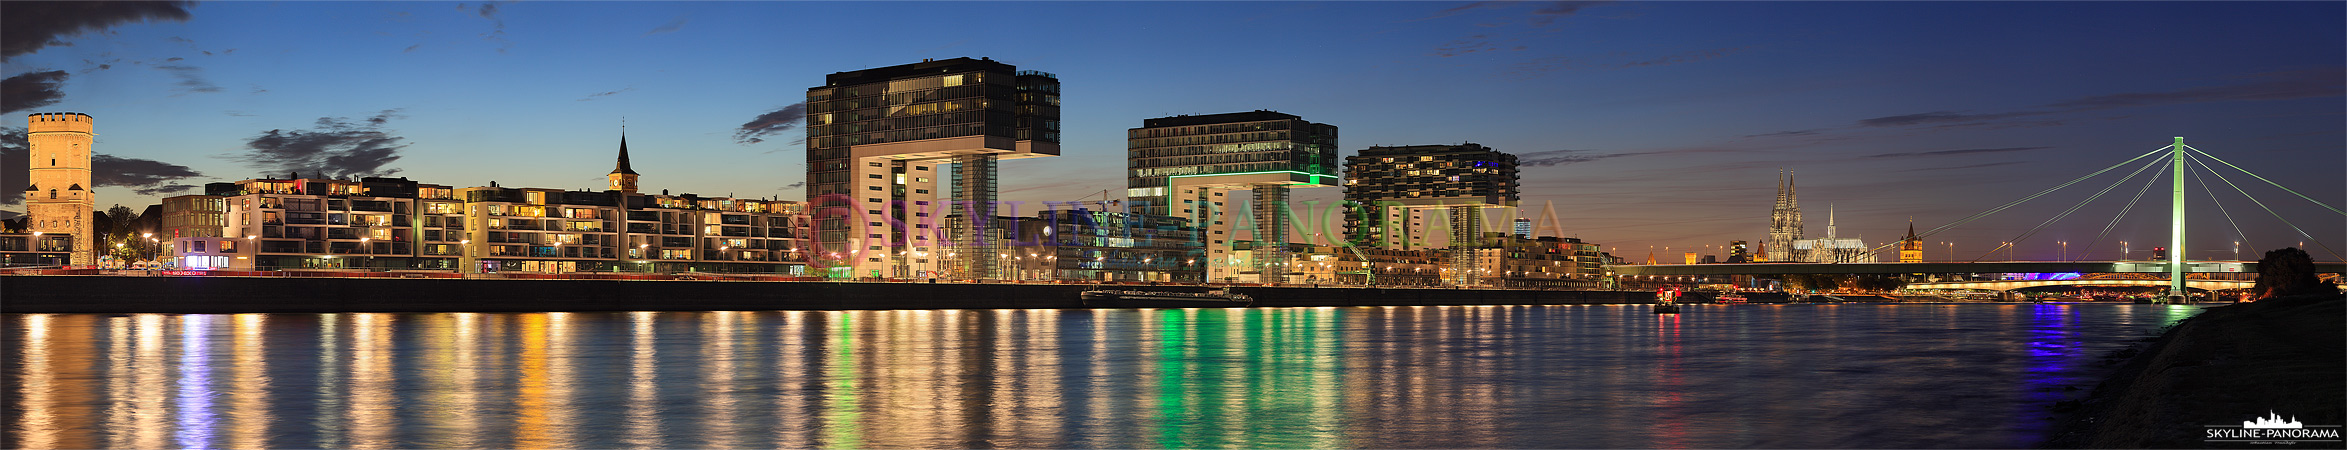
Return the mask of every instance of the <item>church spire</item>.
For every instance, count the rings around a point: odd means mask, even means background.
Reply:
[[[610,181],[609,190],[617,191],[632,194],[638,191],[637,182],[639,176],[631,167],[623,126],[615,170],[607,174]]]

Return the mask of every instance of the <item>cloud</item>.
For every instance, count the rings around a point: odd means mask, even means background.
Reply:
[[[190,92],[209,93],[220,92],[222,88],[213,84],[202,76],[202,69],[197,67],[178,65],[155,66],[156,69],[167,71],[180,80],[177,85],[186,89]]]
[[[2004,162],[1999,162],[1948,167],[1929,167],[1900,170],[1895,172],[1934,171],[1943,170],[1952,170],[1982,168],[2022,164],[2026,162],[2022,161],[2006,161]]]
[[[397,109],[383,111],[358,123],[346,118],[325,117],[317,120],[312,130],[291,130],[275,129],[264,132],[248,140],[245,153],[239,157],[249,166],[270,173],[296,172],[324,177],[384,176],[396,173],[400,169],[384,167],[402,157],[396,154],[407,146],[400,137],[385,132],[382,127],[392,119],[401,117]]]
[[[783,186],[783,187],[779,189],[797,189],[802,188],[807,184],[803,182],[795,182],[791,184]]]
[[[1477,8],[1505,6],[1514,2],[1498,1],[1478,1],[1455,7],[1445,9],[1429,16],[1416,19],[1406,20],[1401,22],[1412,22],[1429,20],[1452,16],[1466,12]]]
[[[66,72],[53,70],[44,72],[30,72],[10,77],[0,81],[0,113],[5,113],[33,109],[57,103],[64,97],[60,86],[69,76]]]
[[[101,31],[124,23],[162,20],[185,21],[192,17],[186,9],[192,2],[179,1],[157,2],[98,2],[46,2],[0,1],[0,61],[16,56],[35,52],[45,47],[71,45],[62,39],[90,32]]]
[[[1543,167],[1567,165],[1617,157],[1635,155],[1641,153],[1596,153],[1592,150],[1568,150],[1535,151],[1518,156],[1520,166],[1531,167]]]
[[[23,203],[23,191],[29,183],[29,142],[24,128],[0,127],[0,205],[15,205]]]
[[[421,43],[415,44],[405,48],[401,53],[412,53],[421,47]]]
[[[1915,152],[1890,153],[1869,155],[1870,158],[1939,156],[1986,153],[1996,153],[2037,150],[2055,148],[2048,146],[2036,146],[2034,147],[2016,147],[1969,149]]]
[[[1961,126],[1998,125],[2002,127],[2058,126],[2065,122],[2057,120],[2015,123],[1991,123],[2000,120],[2022,117],[2096,110],[2226,101],[2264,101],[2338,97],[2347,92],[2339,80],[2347,77],[2347,67],[2335,66],[2315,69],[2258,73],[2242,77],[2253,81],[2232,85],[2204,87],[2158,92],[2119,93],[2084,97],[2047,104],[2044,110],[1975,114],[1941,111],[1863,119],[1857,124],[1869,127],[1895,127],[1919,125],[1933,125],[1944,128]]]
[[[734,137],[740,144],[755,144],[763,142],[766,136],[796,128],[802,124],[805,117],[805,102],[789,105],[761,115],[741,126],[735,133]]]
[[[512,41],[505,39],[505,26],[498,16],[501,11],[500,6],[511,1],[492,1],[482,3],[476,7],[470,8],[475,15],[485,19],[491,20],[494,26],[492,31],[480,34],[485,41],[496,43],[500,45],[496,50],[500,53],[505,53],[514,46]],[[469,9],[466,4],[461,3],[456,6],[461,11]]]
[[[2019,112],[1980,114],[1965,114],[1949,111],[1936,111],[1932,112],[1881,117],[1859,120],[1858,125],[1870,127],[1891,127],[1930,124],[1943,124],[1977,122],[2040,114],[2044,112]]]
[[[1819,129],[1812,129],[1808,130],[1803,130],[1785,131],[1770,133],[1743,136],[1746,138],[1771,137],[1783,137],[1806,136],[1818,134],[1825,130]]]
[[[621,93],[632,91],[633,86],[619,90],[591,94],[577,101],[590,101],[600,97],[615,95]]]
[[[153,195],[185,191],[198,186],[173,182],[196,177],[203,175],[185,166],[150,160],[118,157],[102,154],[94,154],[92,161],[92,182],[94,186],[115,186],[128,188],[139,195]]]
[[[1535,10],[1530,14],[1534,15],[1530,21],[1537,26],[1546,26],[1552,24],[1555,20],[1574,15],[1586,8],[1611,3],[1607,1],[1557,1]]]
[[[652,29],[644,34],[647,36],[657,34],[668,33],[677,31],[689,21],[689,16],[684,16],[680,15],[671,21]]]
[[[2259,73],[2244,77],[2256,80],[2245,84],[2205,87],[2159,92],[2122,93],[2084,97],[2048,105],[2057,108],[2079,110],[2153,106],[2176,104],[2229,101],[2287,100],[2309,98],[2339,97],[2345,89],[2340,80],[2347,79],[2347,68],[2336,66],[2318,69]]]
[[[1450,42],[1437,47],[1434,54],[1441,57],[1450,57],[1479,52],[1501,51],[1502,47],[1487,39],[1486,35],[1479,34],[1460,40]],[[1520,51],[1526,48],[1522,46],[1513,46],[1509,51]]]

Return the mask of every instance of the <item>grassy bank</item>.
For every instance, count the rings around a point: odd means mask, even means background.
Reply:
[[[2347,295],[2287,297],[2214,308],[2175,326],[2104,381],[2046,445],[2053,448],[2338,448],[2338,444],[2282,446],[2205,441],[2207,425],[2234,424],[2273,412],[2308,425],[2338,425],[2347,420],[2347,312]]]

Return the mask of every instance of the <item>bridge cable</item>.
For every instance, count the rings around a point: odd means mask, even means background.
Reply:
[[[2098,199],[2121,184],[2150,169],[2167,162],[2165,161],[2154,160],[2147,163],[2136,171],[2107,186],[2100,191],[2051,218],[2025,232],[2021,235],[2011,240],[2011,242],[2020,242],[2035,234],[2050,225],[2070,215],[2088,203]],[[2155,172],[2153,178],[2159,177]]]
[[[2152,186],[2163,177],[2155,173],[2153,176],[2147,178],[2145,183],[2136,196],[2129,201],[2094,239],[2088,243],[2081,253],[2090,254],[2092,248],[2102,242],[2115,227],[2140,201]],[[2126,259],[2123,254],[2121,260]]]
[[[1920,239],[1977,220],[2039,197],[2124,166],[2135,161],[2169,150],[2173,145],[2171,144],[2091,173],[2037,193],[1941,226],[1930,229],[1916,236]],[[1991,249],[1991,254],[1997,249]],[[1976,257],[1975,262],[1980,259]],[[1982,258],[1988,256],[1984,254]]]
[[[2211,174],[2235,189],[2262,209],[2299,233],[2303,237],[2314,242],[2335,258],[2347,259],[2341,257],[2337,250],[2332,249],[2319,238],[2315,238],[2296,225],[2272,210],[2254,197],[2250,195],[2228,179],[2211,170]]]
[[[2229,225],[2231,225],[2242,240],[2249,243],[2253,249],[2260,248],[2246,233],[2239,228],[2236,220],[2230,216],[2228,209],[2224,207],[2223,202],[2217,201],[2213,190],[2201,175],[2199,171],[2192,171],[2194,181],[2202,186],[2205,193],[2208,193],[2211,199],[2211,203],[2217,207],[2226,219]],[[2214,176],[2214,169],[2200,163],[2201,168],[2211,169],[2208,171]],[[2194,163],[2199,164],[2200,162],[2194,159]]]
[[[2234,165],[2219,158],[2186,145],[2185,148],[2216,161],[2242,172],[2299,197],[2342,215],[2347,215],[2347,211],[2343,211],[2339,208],[2330,206],[2305,195],[2297,192],[2265,178]]]

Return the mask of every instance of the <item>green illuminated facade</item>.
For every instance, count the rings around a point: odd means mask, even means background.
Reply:
[[[1291,231],[1288,192],[1291,187],[1338,186],[1337,127],[1309,122],[1295,115],[1260,110],[1247,112],[1145,119],[1143,127],[1128,130],[1128,207],[1141,214],[1187,218],[1203,230],[1200,238],[1209,281],[1280,283],[1295,270],[1288,258]],[[1251,200],[1232,204],[1230,191],[1249,190]],[[1249,250],[1240,256],[1238,231],[1248,232]],[[1226,209],[1246,208],[1244,216],[1226,216]],[[1249,226],[1235,227],[1243,219]]]

